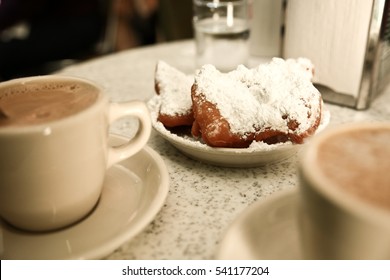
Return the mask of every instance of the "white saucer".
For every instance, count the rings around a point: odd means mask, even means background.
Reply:
[[[290,157],[296,153],[302,145],[296,144],[289,142],[271,145],[260,142],[247,148],[217,148],[211,147],[190,136],[173,133],[165,128],[163,124],[157,120],[160,105],[158,97],[154,96],[148,103],[151,113],[153,127],[159,134],[176,148],[188,157],[213,165],[228,167],[253,167],[260,166],[281,161]],[[321,123],[316,132],[317,133],[324,129],[329,124],[330,118],[330,112],[324,107]]]
[[[106,256],[139,233],[152,221],[163,205],[167,196],[169,187],[169,178],[166,166],[161,157],[150,147],[146,147],[131,158],[123,161],[108,170],[105,181],[101,198],[93,212],[83,220],[72,226],[61,230],[45,233],[30,233],[16,229],[2,222],[0,226],[0,259],[98,259]],[[128,140],[120,136],[111,135],[110,140],[111,145],[118,145]]]
[[[297,218],[298,191],[294,190],[282,191],[262,201],[256,202],[242,213],[233,223],[228,229],[219,247],[215,257],[224,260],[230,259],[251,260],[257,259],[276,260],[284,260],[301,259],[301,252],[299,239]]]

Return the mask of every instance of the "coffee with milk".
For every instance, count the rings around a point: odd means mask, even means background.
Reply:
[[[98,94],[97,90],[87,84],[67,83],[49,83],[37,82],[26,86],[22,84],[0,92],[0,126],[18,126],[40,124],[64,118],[80,112],[95,102],[97,98]]]
[[[390,130],[382,128],[373,128],[364,130],[355,130],[341,133],[334,139],[330,139],[321,143],[318,152],[318,164],[320,169],[328,179],[332,183],[359,198],[367,202],[386,208],[390,210]]]
[[[371,122],[369,123],[354,123],[341,125],[330,128],[320,133],[311,139],[301,156],[299,166],[301,200],[298,217],[303,256],[308,259],[390,259],[390,171],[390,122]]]
[[[107,170],[113,165],[138,153],[147,143],[151,130],[151,122],[149,110],[144,102],[136,100],[122,103],[111,103],[101,87],[93,82],[80,78],[57,75],[42,76],[21,78],[0,83],[0,218],[18,229],[38,232],[55,230],[74,225],[80,221],[95,209],[103,190]],[[119,147],[111,147],[109,131],[111,124],[123,117],[138,119],[139,125],[134,137]]]

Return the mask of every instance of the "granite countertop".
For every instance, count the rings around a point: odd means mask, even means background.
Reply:
[[[208,165],[188,158],[153,131],[148,145],[161,155],[168,169],[170,180],[170,189],[166,202],[152,223],[142,232],[109,255],[106,259],[212,259],[225,232],[233,221],[243,210],[256,201],[267,199],[271,194],[287,189],[297,188],[297,155],[276,164],[254,168],[225,168]],[[137,99],[147,101],[154,95],[154,71],[157,60],[161,59],[184,72],[194,73],[194,41],[181,41],[149,47],[127,50],[66,68],[59,73],[91,79],[103,86],[112,101],[119,102]],[[389,88],[373,102],[368,110],[358,111],[348,108],[329,104],[325,104],[331,114],[330,126],[350,122],[390,120],[390,88]],[[132,137],[131,122],[126,120],[112,128],[113,132]]]

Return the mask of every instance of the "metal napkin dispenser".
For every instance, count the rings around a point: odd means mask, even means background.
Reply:
[[[286,58],[303,56],[309,58],[315,66],[315,77],[313,81],[322,94],[324,100],[328,102],[360,109],[366,109],[372,100],[390,84],[390,0],[287,0],[284,4],[284,26],[282,56]]]

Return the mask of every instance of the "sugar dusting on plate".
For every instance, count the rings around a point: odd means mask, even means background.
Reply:
[[[289,141],[283,143],[269,144],[262,142],[253,141],[248,148],[214,148],[207,145],[200,139],[194,138],[190,133],[184,134],[168,129],[157,119],[160,112],[180,114],[185,112],[192,107],[190,90],[191,86],[194,81],[194,76],[186,75],[163,62],[159,62],[161,69],[158,79],[169,82],[159,86],[174,87],[176,89],[167,88],[173,93],[168,96],[155,95],[148,103],[151,113],[153,128],[164,138],[176,146],[180,146],[181,149],[189,149],[196,150],[200,158],[203,154],[216,153],[221,154],[262,156],[264,154],[277,154],[281,156],[285,153],[295,150],[301,145],[293,143]],[[228,79],[237,79],[245,82],[237,86],[238,91],[231,90],[231,97],[238,102],[242,102],[245,111],[251,106],[251,102],[255,103],[262,102],[268,104],[259,112],[254,112],[257,118],[261,113],[263,118],[272,108],[274,100],[265,89],[268,83],[275,83],[273,72],[263,65],[261,65],[254,69],[248,69],[242,66],[228,75]],[[313,74],[313,66],[310,61],[305,59],[289,60],[284,61],[278,59],[274,59],[273,64],[283,63],[284,74],[278,74],[276,78],[281,82],[287,73],[296,72],[296,78],[291,79],[289,87],[300,82],[299,87],[309,87],[308,92],[317,95],[318,91],[313,87],[310,81]],[[323,106],[322,111],[321,123],[316,132],[320,131],[329,124],[330,114]],[[251,95],[250,102],[235,97],[241,90],[245,90]],[[278,109],[281,113],[285,110],[292,110],[291,106],[296,108],[297,104],[288,104],[290,100],[286,97],[287,104]],[[252,75],[259,75],[259,73],[268,77],[261,83],[252,79]],[[277,91],[286,90],[286,85],[275,85],[272,89]],[[175,92],[180,89],[183,92],[188,92],[188,94],[179,94]],[[232,115],[231,109],[226,109],[225,114]],[[248,119],[248,115],[239,121],[241,122]],[[207,66],[208,70],[214,71],[211,66]],[[222,112],[223,105],[219,105]],[[176,83],[180,80],[185,82]],[[246,85],[244,89],[241,85]],[[241,112],[235,111],[236,114]],[[236,159],[231,157],[233,161]]]

